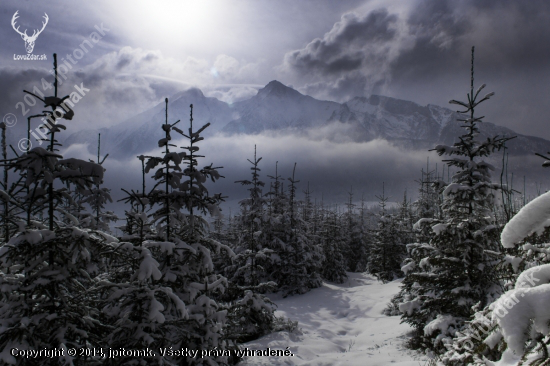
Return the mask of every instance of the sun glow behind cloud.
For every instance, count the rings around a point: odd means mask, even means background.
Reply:
[[[195,54],[206,49],[216,49],[215,45],[225,40],[224,32],[235,19],[236,13],[229,2],[214,0],[161,0],[156,2],[134,1],[122,0],[105,4],[112,11],[111,15],[117,22],[118,26],[127,38],[144,48],[168,50],[173,52],[171,56]]]

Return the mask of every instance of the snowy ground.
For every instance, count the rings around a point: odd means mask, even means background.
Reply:
[[[271,297],[278,306],[277,316],[284,316],[298,321],[302,334],[290,334],[286,332],[274,333],[244,345],[250,349],[276,349],[283,350],[288,346],[295,356],[283,357],[263,357],[257,356],[245,358],[239,365],[255,365],[362,366],[392,365],[407,366],[422,366],[427,364],[427,358],[404,348],[404,343],[411,328],[405,324],[400,324],[400,316],[389,317],[381,314],[393,295],[399,291],[400,280],[384,284],[367,274],[348,273],[349,280],[340,285],[326,283],[321,287],[306,294],[287,298]]]

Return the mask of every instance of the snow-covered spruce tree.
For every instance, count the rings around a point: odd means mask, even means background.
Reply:
[[[427,243],[433,235],[433,231],[430,223],[437,224],[441,218],[440,199],[442,190],[446,185],[444,181],[436,178],[435,172],[428,169],[426,174],[422,169],[422,179],[418,182],[420,186],[419,191],[419,199],[412,204],[413,211],[408,214],[402,213],[406,203],[401,203],[399,216],[400,228],[404,233],[407,253],[402,264],[401,270],[405,276],[402,283],[400,292],[394,296],[388,306],[385,310],[385,314],[389,316],[401,316],[402,312],[398,309],[400,304],[407,302],[406,311],[410,311],[411,306],[415,306],[416,302],[410,302],[411,299],[415,299],[417,294],[416,283],[415,279],[407,275],[408,272],[414,269],[415,273],[426,273],[426,275],[431,272],[431,268],[428,263],[424,259],[434,255],[434,248]],[[407,221],[407,230],[403,228],[403,217],[408,215],[414,224],[412,228]],[[415,344],[413,348],[419,348]]]
[[[249,161],[252,165],[252,179],[236,181],[248,187],[249,197],[239,202],[241,209],[239,214],[235,218],[235,224],[238,228],[237,242],[230,246],[236,255],[232,258],[232,263],[226,266],[225,271],[229,281],[229,288],[223,297],[228,303],[228,318],[225,330],[227,337],[239,343],[256,339],[272,331],[275,318],[274,314],[275,306],[269,299],[261,294],[276,289],[277,283],[267,281],[268,276],[265,265],[270,263],[272,251],[266,248],[266,243],[263,223],[264,219],[266,201],[262,193],[262,188],[265,184],[260,178],[260,169],[258,165],[262,158],[257,158],[255,145],[254,159]]]
[[[226,225],[224,221],[224,215],[218,215],[213,218],[213,219],[210,224],[212,228],[210,232],[211,236],[214,238],[219,241],[224,237],[224,233]]]
[[[93,188],[83,191],[78,189],[75,193],[77,206],[77,210],[79,215],[79,220],[84,227],[101,230],[105,232],[110,232],[110,223],[118,221],[118,217],[111,211],[106,211],[105,206],[108,202],[112,202],[112,199],[110,195],[110,189],[105,187],[101,187],[102,182],[98,182]],[[105,155],[102,160],[100,157],[101,138],[100,140],[101,133],[98,136],[98,141],[97,164],[102,166],[109,154]],[[88,204],[92,212],[82,212],[81,208],[83,204]]]
[[[547,221],[550,204],[550,195],[546,193],[525,205],[505,226],[501,235],[501,243],[508,252],[503,261],[506,270],[513,275],[504,278],[504,287],[507,291],[494,302],[477,311],[474,315],[474,320],[470,322],[460,331],[456,333],[446,352],[440,358],[441,365],[492,365],[505,360],[507,364],[528,365],[545,365],[550,363],[549,349],[550,339],[548,329],[550,314],[545,309],[550,296],[550,228]],[[548,159],[542,166],[550,166]],[[536,154],[546,159],[544,155]]]
[[[324,208],[322,202],[318,204],[316,199],[315,198],[312,208],[312,212],[309,222],[309,226],[310,232],[313,236],[317,235],[322,226],[323,217],[324,213]]]
[[[309,187],[309,183],[308,181],[306,190],[303,191],[304,195],[304,200],[302,205],[301,206],[302,220],[303,218],[304,222],[312,224],[313,222],[314,208],[314,204],[311,200],[311,196],[313,192],[312,192]],[[308,225],[308,229],[310,229],[310,232],[314,232],[314,225]]]
[[[309,223],[302,219],[299,214],[299,207],[301,203],[296,200],[296,185],[299,181],[295,180],[295,176],[296,162],[293,169],[292,178],[288,178],[290,183],[289,190],[289,206],[290,210],[289,221],[292,232],[290,236],[287,235],[291,249],[289,260],[290,267],[292,275],[287,285],[286,294],[307,292],[312,288],[320,287],[322,283],[320,275],[320,269],[323,258],[320,246],[316,244],[308,234],[311,231],[308,229]]]
[[[377,228],[372,236],[372,241],[369,254],[368,271],[380,280],[384,282],[392,281],[403,276],[401,269],[401,264],[405,257],[406,247],[402,240],[401,234],[399,230],[398,220],[396,216],[388,212],[386,208],[388,198],[385,195],[383,186],[382,196],[378,196],[380,209]]]
[[[241,180],[236,182],[248,187],[249,197],[239,202],[241,210],[239,214],[235,217],[239,230],[238,242],[232,248],[236,255],[233,259],[233,264],[228,270],[230,271],[228,279],[240,286],[247,286],[256,287],[268,277],[263,262],[269,262],[271,257],[272,251],[266,248],[265,241],[265,233],[262,232],[264,224],[264,216],[266,207],[266,200],[262,193],[262,188],[265,184],[259,177],[260,169],[258,165],[262,158],[257,158],[255,146],[254,161],[248,160],[252,165],[252,180]]]
[[[321,269],[321,277],[326,280],[337,283],[342,283],[347,279],[346,268],[346,261],[343,254],[346,245],[344,232],[345,228],[345,224],[337,212],[328,210],[325,214],[321,229],[318,235],[323,252],[324,258]]]
[[[444,189],[442,206],[443,220],[431,222],[433,233],[429,244],[419,245],[414,249],[427,256],[415,263],[411,262],[407,264],[407,275],[404,282],[415,284],[412,293],[403,293],[403,297],[409,300],[399,306],[403,312],[402,321],[414,327],[416,331],[410,345],[417,348],[441,353],[456,331],[462,329],[466,321],[471,320],[474,312],[473,305],[482,308],[496,297],[501,290],[497,280],[495,266],[499,259],[498,229],[494,224],[491,210],[495,197],[493,191],[500,188],[499,184],[492,183],[490,172],[494,167],[480,159],[489,155],[495,150],[502,148],[507,138],[492,137],[484,141],[475,140],[479,132],[477,125],[483,119],[474,115],[474,108],[494,94],[490,93],[478,100],[479,93],[486,85],[482,85],[474,94],[473,83],[473,47],[472,50],[471,87],[467,102],[450,101],[465,108],[461,113],[469,113],[468,117],[460,120],[466,131],[453,146],[438,145],[435,149],[439,155],[446,155],[451,157],[445,161],[449,166],[457,169],[450,184]]]
[[[101,260],[96,254],[105,249],[113,238],[106,234],[98,231],[83,230],[78,227],[78,221],[63,209],[69,196],[64,186],[70,184],[87,189],[100,182],[103,176],[103,169],[97,164],[71,158],[64,158],[56,152],[57,142],[55,134],[66,128],[57,121],[61,118],[71,120],[74,114],[68,105],[81,97],[75,92],[63,98],[58,98],[57,73],[57,59],[54,53],[54,95],[43,98],[37,97],[52,111],[46,111],[48,118],[42,127],[49,135],[47,149],[36,147],[24,154],[4,162],[8,169],[12,169],[25,177],[25,196],[21,201],[23,212],[32,213],[47,211],[45,225],[33,218],[26,220],[21,216],[16,234],[0,249],[0,359],[4,364],[33,365],[44,364],[44,359],[15,358],[9,351],[14,348],[39,350],[48,349],[65,350],[62,356],[51,360],[55,364],[72,364],[74,358],[67,354],[67,348],[99,347],[104,346],[103,339],[109,328],[98,321],[99,316],[96,301],[89,291],[101,269]],[[93,364],[94,360],[81,358],[81,364]],[[68,225],[62,220],[63,216],[72,219]],[[43,80],[43,85],[53,88]]]
[[[546,305],[550,299],[550,265],[547,259],[549,244],[535,245],[534,242],[539,241],[542,235],[548,235],[548,211],[550,207],[550,197],[547,193],[530,202],[519,211],[504,228],[501,237],[502,244],[506,248],[520,247],[526,256],[522,258],[506,258],[517,274],[511,288],[494,302],[477,311],[474,315],[474,319],[463,329],[455,334],[453,342],[448,344],[448,350],[440,358],[440,365],[495,365],[504,361],[510,365],[547,365],[550,361],[549,351],[550,338],[548,327],[550,316]],[[537,258],[534,262],[526,258]]]
[[[365,234],[364,221],[364,200],[362,200],[362,205],[359,216],[354,211],[355,204],[353,204],[353,187],[348,194],[348,202],[346,203],[347,211],[344,212],[341,218],[343,227],[341,227],[346,229],[342,232],[342,236],[345,241],[345,245],[341,248],[345,249],[344,256],[346,261],[347,269],[352,272],[361,272],[365,271],[368,263],[368,251],[367,238]]]
[[[394,217],[397,224],[397,228],[402,244],[403,242],[408,250],[403,252],[403,261],[401,264],[401,272],[405,273],[407,268],[407,264],[414,263],[414,259],[410,258],[411,254],[408,249],[412,246],[414,246],[415,232],[413,228],[413,223],[416,217],[414,212],[413,212],[411,203],[407,199],[407,195],[405,190],[403,201],[399,205],[398,212]],[[403,303],[403,297],[402,299],[403,291],[394,296],[391,300],[384,312],[387,316],[394,316],[401,315],[399,308],[399,304]]]
[[[402,241],[407,244],[414,242],[415,237],[413,229],[416,217],[411,204],[407,197],[407,193],[405,190],[403,200],[398,207],[398,212],[396,215],[397,222],[401,236]]]
[[[125,211],[125,217],[126,224],[119,227],[123,234],[120,239],[123,241],[129,241],[139,246],[147,239],[152,239],[157,237],[148,213],[151,208],[147,209],[145,208],[151,205],[146,188],[145,158],[144,154],[137,157],[141,162],[142,170],[142,183],[141,192],[134,190],[129,191],[123,188],[122,190],[128,195],[125,198],[118,200],[130,205],[130,209]]]
[[[419,191],[419,199],[412,204],[414,210],[416,219],[413,229],[416,243],[428,243],[434,233],[429,223],[439,223],[442,219],[442,214],[439,196],[441,195],[443,190],[447,184],[443,184],[443,182],[431,178],[430,174],[426,174],[426,179],[419,182],[420,186]]]
[[[288,194],[282,190],[282,184],[276,170],[275,176],[270,176],[274,181],[269,196],[266,221],[265,219],[267,247],[274,251],[274,260],[269,271],[271,280],[277,283],[284,296],[296,294],[302,294],[321,285],[320,270],[323,257],[320,247],[307,235],[306,222],[300,217],[296,197],[296,181],[294,177],[295,165],[292,178],[288,178],[290,185]]]
[[[118,227],[123,233],[114,247],[105,253],[109,266],[108,271],[102,276],[102,280],[94,289],[98,297],[102,299],[102,322],[115,325],[107,338],[107,344],[111,347],[135,347],[142,349],[167,346],[163,342],[170,338],[170,328],[180,319],[184,318],[186,313],[185,304],[174,292],[167,281],[163,281],[158,260],[162,260],[163,254],[171,253],[175,244],[170,242],[158,243],[159,238],[152,228],[153,224],[148,214],[147,205],[153,206],[145,189],[145,155],[138,156],[142,166],[142,184],[141,191],[121,189],[128,195],[120,200],[130,205],[130,210],[125,211],[126,225]],[[107,360],[105,364],[141,364],[171,364],[166,356],[158,353],[154,359],[138,360],[134,358],[119,358],[115,360]]]
[[[211,294],[223,290],[227,284],[226,279],[215,274],[211,258],[211,251],[217,251],[223,246],[207,236],[207,223],[201,215],[217,212],[221,195],[210,196],[204,184],[208,178],[214,181],[221,177],[212,164],[199,170],[197,159],[204,156],[196,154],[199,148],[196,144],[203,139],[200,134],[209,124],[195,131],[193,127],[192,104],[188,134],[183,131],[168,122],[168,100],[166,99],[166,120],[162,127],[165,136],[159,140],[159,146],[165,151],[162,157],[147,156],[144,172],[147,173],[159,166],[152,177],[157,181],[152,190],[147,194],[148,204],[157,208],[151,215],[158,237],[146,241],[141,234],[137,243],[120,243],[113,253],[118,255],[122,267],[126,265],[126,272],[119,271],[114,281],[104,280],[105,302],[104,313],[116,327],[108,339],[110,347],[150,348],[157,350],[187,348],[195,350],[216,350],[203,358],[177,357],[159,352],[154,359],[141,360],[134,358],[111,360],[105,362],[131,364],[207,364],[211,365],[226,364],[228,354],[222,331],[227,311],[220,311]],[[170,150],[173,130],[186,138],[188,146],[183,147],[186,151],[177,153]]]
[[[363,195],[361,198],[361,205],[359,209],[358,219],[359,231],[359,237],[363,244],[363,250],[361,254],[361,258],[357,264],[356,271],[363,272],[367,270],[370,253],[370,243],[372,242],[368,228],[367,216],[369,215],[365,206],[365,200]]]
[[[417,273],[423,272],[428,273],[432,270],[427,262],[422,260],[433,255],[433,247],[427,244],[434,233],[429,223],[441,218],[440,199],[442,188],[444,185],[441,180],[436,179],[435,170],[429,171],[429,160],[428,160],[426,172],[422,169],[421,172],[421,179],[416,181],[419,185],[419,196],[417,200],[410,205],[412,210],[408,214],[402,211],[407,206],[405,197],[400,209],[400,223],[407,214],[413,224],[410,228],[411,236],[405,235],[406,253],[401,269],[405,276],[402,283],[400,292],[393,297],[384,312],[387,316],[401,316],[402,312],[399,309],[399,305],[405,302],[409,303],[406,311],[410,311],[410,306],[415,306],[416,302],[409,301],[417,297],[415,280],[406,274],[413,269]]]
[[[418,199],[412,204],[419,219],[426,218],[441,219],[442,215],[441,207],[441,198],[442,188],[448,184],[438,179],[434,171],[427,170],[425,173],[423,169],[421,172],[421,177],[420,181],[416,181],[419,183]]]
[[[401,235],[399,223],[395,215],[387,214],[380,217],[378,227],[373,236],[373,240],[371,244],[369,256],[368,271],[382,281],[387,282],[403,277],[403,273],[401,270],[401,266],[406,254],[406,247]]]
[[[402,312],[399,309],[399,305],[405,302],[409,302],[409,307],[417,303],[410,302],[410,300],[416,298],[416,282],[410,277],[406,276],[409,271],[413,269],[418,273],[421,272],[429,273],[431,269],[427,262],[422,260],[433,254],[433,248],[428,243],[434,232],[429,224],[442,218],[441,203],[442,191],[446,184],[443,180],[438,178],[435,170],[429,170],[429,158],[425,172],[422,168],[421,175],[421,179],[416,183],[419,183],[419,198],[410,205],[406,204],[406,197],[400,206],[399,223],[403,231],[403,219],[408,216],[407,223],[403,242],[406,243],[407,253],[403,262],[401,269],[405,276],[403,280],[400,292],[393,297],[384,312],[389,316],[401,316]],[[406,206],[410,206],[409,210],[405,210]]]

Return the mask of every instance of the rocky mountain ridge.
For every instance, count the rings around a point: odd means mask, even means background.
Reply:
[[[199,89],[193,88],[176,94],[169,98],[169,123],[181,118],[183,129],[189,118],[189,105],[194,104],[194,120],[197,126],[210,122],[212,126],[205,131],[205,137],[214,133],[233,134],[257,134],[268,131],[285,131],[296,133],[331,126],[331,131],[340,130],[352,141],[361,142],[376,139],[385,139],[400,147],[412,149],[431,149],[437,144],[452,144],[463,132],[457,119],[462,117],[453,110],[434,105],[422,106],[413,102],[382,96],[356,97],[344,103],[319,100],[301,93],[276,81],[271,81],[254,96],[246,100],[230,104],[205,96]],[[92,151],[97,141],[97,133],[101,133],[102,143],[112,147],[111,155],[122,157],[134,156],[154,149],[162,133],[159,125],[164,124],[164,103],[160,103],[154,107],[114,126],[97,130],[82,130],[71,135],[63,142],[65,146],[77,143],[88,143]],[[508,143],[509,152],[514,155],[531,155],[537,152],[550,151],[550,141],[537,137],[520,135],[509,129],[489,122],[480,123],[480,138],[497,135],[518,137]],[[333,138],[329,133],[326,138]]]

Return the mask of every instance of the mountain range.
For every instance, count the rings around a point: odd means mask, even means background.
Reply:
[[[384,139],[398,146],[411,149],[430,149],[439,144],[453,144],[464,131],[456,120],[465,117],[452,110],[435,105],[422,106],[413,102],[377,95],[366,97],[356,97],[344,103],[319,100],[301,93],[277,81],[271,81],[254,96],[249,99],[229,104],[212,97],[206,97],[197,87],[180,92],[169,98],[169,124],[181,119],[179,127],[185,131],[189,122],[190,104],[193,104],[193,117],[196,128],[210,121],[211,126],[202,134],[206,136],[216,133],[231,134],[257,134],[270,131],[277,131],[300,134],[321,131],[330,126],[323,138],[341,140],[360,142],[376,139]],[[68,136],[63,143],[67,146],[76,143],[86,143],[92,151],[97,144],[97,134],[101,133],[102,145],[110,146],[110,154],[120,159],[141,154],[157,147],[157,141],[164,136],[160,126],[165,122],[165,103],[159,104],[112,127],[95,130],[82,130]],[[489,136],[518,136],[506,144],[511,155],[531,155],[536,152],[550,152],[550,141],[540,138],[518,134],[510,129],[487,122],[479,123],[480,139]]]

